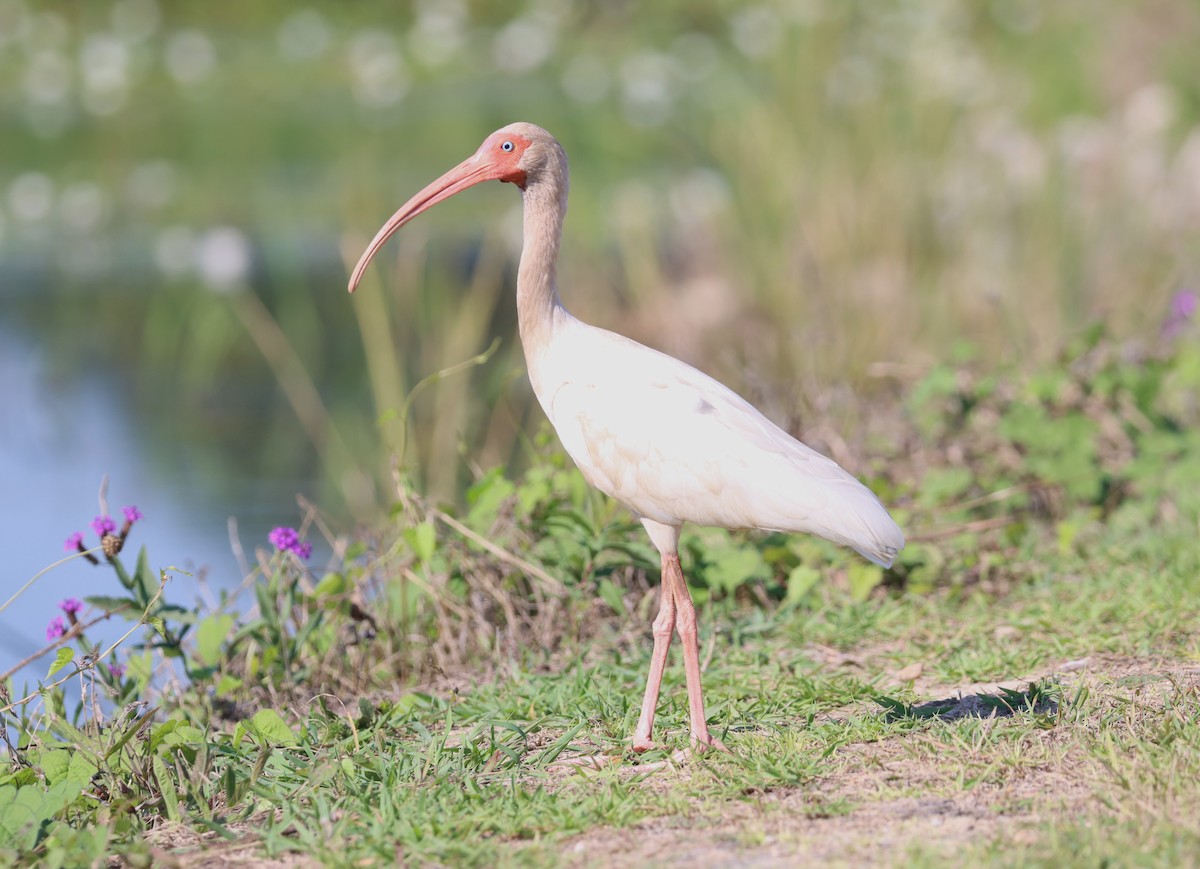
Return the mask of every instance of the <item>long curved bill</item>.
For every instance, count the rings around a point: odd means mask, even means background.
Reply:
[[[410,220],[429,208],[474,185],[484,181],[501,179],[498,167],[475,154],[421,190],[399,209],[379,230],[360,258],[351,275],[348,286],[349,292],[354,292],[371,260],[391,236]]]

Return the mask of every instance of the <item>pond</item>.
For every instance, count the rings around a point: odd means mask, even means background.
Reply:
[[[233,589],[244,577],[229,537],[234,532],[252,560],[254,546],[267,546],[266,535],[275,524],[297,524],[296,493],[312,492],[314,482],[300,478],[239,476],[215,489],[202,475],[209,463],[194,444],[179,440],[173,446],[147,443],[148,429],[136,424],[127,388],[119,371],[96,369],[74,371],[68,378],[54,377],[44,349],[34,337],[0,327],[0,372],[4,373],[6,411],[0,417],[0,479],[5,497],[0,500],[0,522],[10,543],[5,554],[4,598],[43,568],[64,556],[63,543],[72,532],[82,531],[90,546],[96,541],[89,524],[99,511],[97,496],[103,476],[108,475],[110,511],[119,518],[122,505],[136,505],[145,517],[133,530],[125,557],[136,556],[136,547],[147,546],[154,567],[174,566],[192,574],[175,573],[168,590],[170,600],[187,605],[201,596],[212,602],[220,589]],[[80,558],[52,570],[0,615],[0,661],[17,661],[45,644],[45,631],[63,598],[118,593],[117,581],[107,566],[94,567]],[[18,674],[15,688],[46,674],[44,661]],[[90,633],[92,640],[114,639],[122,630],[117,622]]]

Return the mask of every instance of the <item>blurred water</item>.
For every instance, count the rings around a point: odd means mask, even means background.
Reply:
[[[0,379],[5,391],[0,417],[0,522],[6,541],[0,599],[4,600],[41,569],[64,556],[63,542],[73,531],[82,531],[89,546],[97,542],[89,523],[99,512],[97,496],[102,475],[110,475],[109,506],[119,525],[121,506],[136,504],[146,517],[132,531],[123,557],[131,567],[140,546],[147,546],[152,567],[178,566],[194,575],[175,575],[168,587],[168,600],[187,606],[202,595],[201,575],[213,591],[236,586],[243,578],[229,540],[229,516],[237,517],[240,537],[250,557],[274,524],[295,524],[298,511],[293,494],[306,490],[305,481],[240,479],[232,501],[218,503],[198,476],[211,462],[190,461],[188,444],[154,445],[155,461],[148,460],[149,446],[134,423],[118,374],[99,370],[76,371],[66,380],[51,377],[43,349],[34,337],[0,326]],[[0,671],[46,644],[45,630],[63,598],[122,592],[110,568],[77,559],[50,572],[0,615]],[[115,621],[88,632],[91,640],[114,639],[127,628]],[[46,674],[47,661],[41,661],[16,677],[15,689]]]

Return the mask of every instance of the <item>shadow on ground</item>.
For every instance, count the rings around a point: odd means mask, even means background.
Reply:
[[[951,721],[967,718],[996,718],[1022,714],[1053,715],[1057,713],[1059,704],[1053,683],[1039,682],[1029,685],[1025,690],[1001,689],[999,693],[984,693],[962,694],[956,697],[915,704],[907,704],[882,695],[875,698],[877,703],[884,707],[888,720],[913,719],[937,719]]]

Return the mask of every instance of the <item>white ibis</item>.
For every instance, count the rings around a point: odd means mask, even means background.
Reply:
[[[685,363],[622,336],[578,321],[562,306],[556,282],[556,265],[568,195],[568,162],[564,151],[552,134],[530,123],[513,123],[488,136],[475,154],[415,195],[384,224],[356,264],[348,286],[353,293],[372,257],[397,230],[422,211],[482,181],[497,180],[514,184],[523,192],[524,236],[517,280],[517,305],[520,336],[534,393],[565,447],[588,482],[622,503],[641,521],[661,556],[660,610],[654,622],[651,666],[632,747],[638,753],[652,748],[651,734],[663,672],[673,631],[680,634],[689,702],[691,744],[695,750],[726,747],[709,733],[702,698],[696,614],[679,562],[678,543],[684,522],[728,528],[812,533],[852,548],[878,565],[890,566],[905,541],[901,530],[869,489],[834,462],[790,436],[730,389]]]

